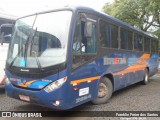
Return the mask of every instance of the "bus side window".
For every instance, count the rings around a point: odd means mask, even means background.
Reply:
[[[134,41],[134,49],[138,51],[143,51],[143,39],[141,35],[135,34]]]
[[[99,27],[100,33],[100,41],[101,47],[106,47],[110,48],[110,26],[106,21],[105,23],[102,19],[100,22],[100,29]]]
[[[146,37],[144,37],[144,51],[146,52],[150,52],[150,39]]]
[[[73,54],[78,54],[79,53],[80,55],[81,49],[81,45],[82,47],[81,42],[81,23],[78,21],[76,25],[75,31],[74,34],[73,46],[72,51]]]
[[[133,50],[133,32],[129,31],[128,32],[128,50]]]
[[[114,48],[118,48],[118,26],[114,25],[111,25],[111,47]]]
[[[74,34],[73,45],[72,50],[73,60],[72,67],[73,69],[76,68],[92,59],[96,56],[97,50],[97,31],[96,24],[92,23],[92,33],[91,37],[84,36],[86,35],[84,34],[86,22],[77,20],[76,26]]]
[[[120,34],[121,38],[121,43],[120,46],[121,44],[121,49],[132,50],[133,50],[133,32],[127,30],[123,28],[121,28],[121,36]]]
[[[121,28],[121,49],[127,49],[128,45],[128,32],[123,28]]]
[[[156,40],[152,39],[151,42],[151,52],[153,53],[157,53],[157,49],[159,49],[156,47],[159,47],[155,44],[157,44]]]
[[[96,43],[97,41],[96,38],[97,40],[96,35],[96,25],[92,24],[92,34],[91,38],[87,38],[84,34],[84,30],[85,24],[84,22],[81,22],[81,28],[78,24],[76,27],[75,33],[74,35],[73,48],[73,52],[79,53],[88,54],[96,53]]]
[[[92,27],[92,34],[91,38],[87,38],[86,47],[86,53],[91,53],[92,54],[96,53],[97,49],[96,51],[97,48],[96,43],[97,39],[96,41],[97,37],[96,39],[96,25],[93,24]]]

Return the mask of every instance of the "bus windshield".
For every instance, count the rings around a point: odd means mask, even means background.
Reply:
[[[71,11],[56,11],[58,12],[53,12],[25,17],[18,20],[16,22],[14,29],[8,56],[7,63],[11,66],[20,67],[31,68],[48,67],[56,65],[65,62],[66,58],[67,48],[69,29],[72,13]]]

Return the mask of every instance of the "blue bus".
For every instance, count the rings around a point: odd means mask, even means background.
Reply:
[[[8,96],[20,100],[30,103],[55,109],[63,110],[72,108],[87,102],[91,101],[95,104],[106,104],[111,97],[113,92],[138,82],[142,82],[144,84],[148,84],[148,78],[156,74],[158,70],[158,39],[149,35],[144,32],[133,27],[117,19],[103,13],[94,10],[94,9],[78,6],[80,7],[67,7],[50,11],[37,13],[17,19],[13,31],[11,42],[9,48],[5,71],[7,78],[5,82],[5,89]]]

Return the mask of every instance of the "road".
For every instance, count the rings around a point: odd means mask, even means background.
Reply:
[[[90,103],[90,102],[83,105],[77,107],[71,110],[82,111],[160,111],[160,73],[152,77],[151,77],[148,85],[143,85],[139,83],[136,84],[128,87],[124,89],[118,91],[114,93],[113,94],[112,98],[110,99],[109,103],[101,105],[94,105]],[[10,98],[5,95],[5,92],[3,87],[1,87],[0,90],[0,110],[3,111],[35,111],[39,110],[41,111],[45,111],[52,110],[47,108],[46,108],[34,105],[33,105],[20,101]],[[87,119],[101,119],[98,117],[96,118],[84,118]],[[152,120],[151,118],[147,118],[147,120]],[[113,118],[118,120],[120,119],[118,118]],[[158,118],[153,118],[156,119],[158,120]],[[47,118],[50,119],[52,118]],[[105,118],[108,119],[110,118]],[[112,117],[111,120],[113,119]]]

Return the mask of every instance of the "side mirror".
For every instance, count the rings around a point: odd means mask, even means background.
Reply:
[[[6,34],[3,38],[4,42],[6,43],[10,43],[11,39],[11,34],[7,35]]]
[[[93,24],[92,25],[93,21],[90,19],[86,17],[88,16],[84,13],[81,13],[80,16],[80,20],[84,22],[85,23],[84,28],[84,36],[87,37],[92,37],[92,30],[93,30],[92,26]]]
[[[92,22],[87,21],[85,25],[85,36],[88,37],[92,37],[92,28],[93,30],[92,26]]]
[[[0,27],[0,42],[2,46],[3,44],[4,43],[9,43],[11,39],[11,36],[14,25],[12,24],[2,24]]]

